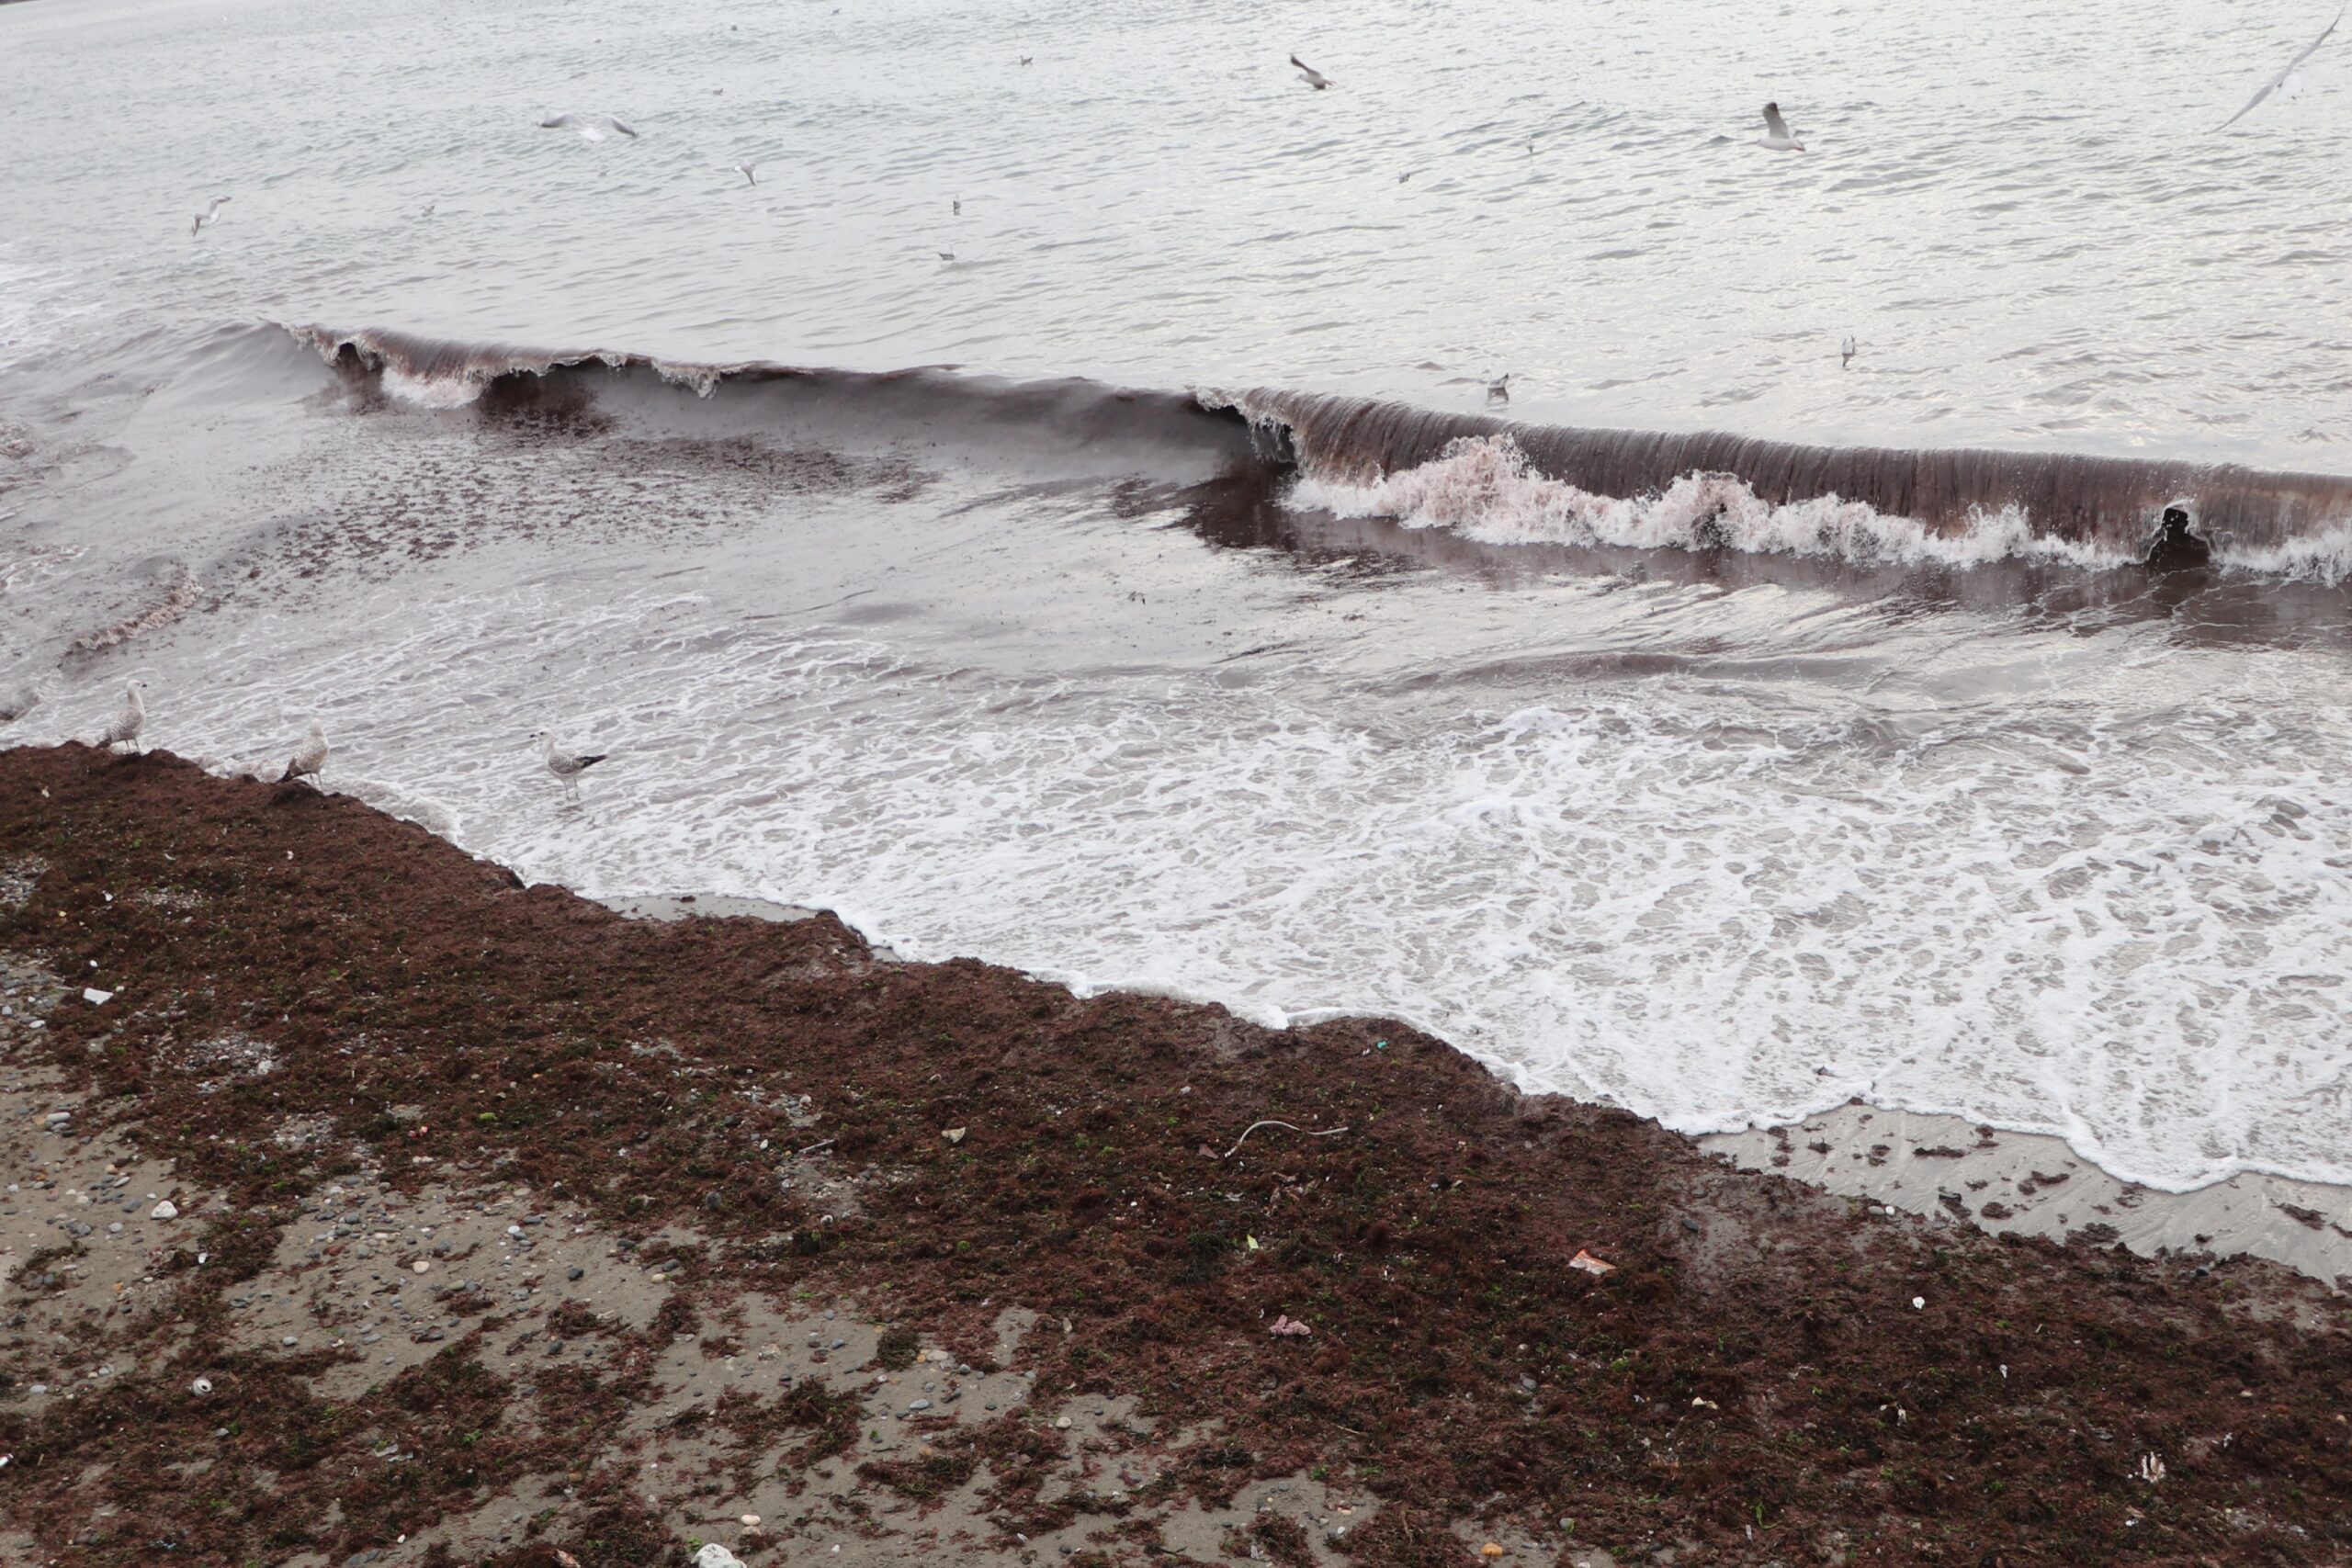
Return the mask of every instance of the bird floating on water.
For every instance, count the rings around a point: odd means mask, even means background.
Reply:
[[[1511,372],[1486,378],[1486,396],[1489,403],[1500,402],[1505,403],[1510,401],[1509,383],[1512,378]]]
[[[433,216],[437,206],[437,201],[427,204],[420,214],[420,218],[429,218]]]
[[[278,781],[282,784],[307,778],[317,788],[316,776],[322,772],[330,750],[320,721],[314,718],[310,722],[306,738],[288,763]]]
[[[1849,334],[1844,338],[1841,344],[1841,369],[1849,367],[1851,360],[1858,351],[1858,345],[1855,339]]]
[[[1035,57],[1025,55],[1019,57],[1018,62],[1020,66],[1024,67],[1031,65]]]
[[[742,175],[750,186],[756,186],[755,170],[758,164],[752,163],[740,163],[731,166],[733,171]]]
[[[610,132],[635,139],[639,134],[631,127],[613,116],[585,116],[566,112],[543,119],[539,124],[542,129],[571,130],[589,141],[602,141]]]
[[[215,221],[221,207],[233,198],[227,196],[220,196],[212,198],[204,212],[195,216],[191,229],[192,237],[199,233],[204,227]]]
[[[146,713],[141,694],[147,684],[142,681],[133,681],[127,683],[125,703],[110,721],[97,742],[101,747],[110,750],[118,745],[131,744],[138,750],[137,740],[143,727]]]
[[[1758,144],[1767,149],[1779,152],[1805,150],[1803,143],[1787,125],[1776,102],[1768,102],[1762,112],[1767,130],[1766,135],[1759,140]]]
[[[2292,62],[2256,91],[2242,108],[2216,130],[2226,130],[2275,93],[2284,98],[2290,98],[2300,94],[2303,85],[2298,72],[2301,66],[2335,31],[2346,13],[2340,9],[2337,16],[2315,40],[2294,58]]]
[[[1330,80],[1300,60],[1295,54],[1289,57],[1289,62],[1300,72],[1306,84],[1317,91],[1329,88],[1332,84]]]
[[[559,749],[551,734],[543,730],[534,734],[533,739],[542,743],[546,768],[564,784],[569,796],[578,799],[578,777],[589,768],[606,759],[609,754],[570,754]]]

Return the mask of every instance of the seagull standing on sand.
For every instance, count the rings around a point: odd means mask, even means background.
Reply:
[[[579,793],[578,780],[581,773],[606,758],[609,754],[573,755],[559,750],[550,732],[536,732],[533,739],[542,743],[546,766],[565,786],[569,796],[577,801]]]
[[[1767,130],[1766,135],[1758,140],[1758,145],[1776,152],[1805,151],[1804,146],[1790,130],[1783,118],[1776,102],[1768,102],[1762,111]]]
[[[2275,76],[2258,89],[2242,108],[2216,130],[2224,130],[2252,110],[2275,92],[2283,97],[2291,98],[2301,92],[2302,84],[2298,73],[2300,68],[2324,42],[2343,18],[2344,11],[2340,10],[2337,16],[2317,39]]]
[[[204,212],[195,216],[191,229],[192,237],[198,235],[203,228],[215,221],[221,207],[232,198],[227,195],[212,197]]]
[[[589,141],[602,141],[609,132],[634,139],[639,134],[632,128],[613,116],[584,116],[565,112],[539,121],[540,128],[571,130]]]
[[[300,779],[310,779],[314,788],[321,787],[315,781],[329,755],[329,748],[320,721],[312,719],[310,723],[305,739],[288,762],[278,782],[282,784]]]
[[[1304,81],[1311,87],[1319,91],[1329,88],[1332,85],[1329,79],[1300,60],[1295,54],[1289,57],[1289,62],[1302,73]]]
[[[145,682],[132,681],[127,684],[124,705],[114,716],[99,739],[98,744],[108,750],[120,744],[130,744],[138,750],[137,739],[142,728],[146,715],[141,694],[145,685]]]

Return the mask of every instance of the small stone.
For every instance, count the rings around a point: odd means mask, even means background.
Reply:
[[[762,1524],[762,1518],[760,1515],[753,1513],[747,1513],[739,1517],[739,1523],[743,1527],[749,1529],[756,1529]]]
[[[299,1344],[298,1337],[290,1335],[281,1337],[281,1345],[287,1347],[293,1347]]]
[[[428,1260],[420,1258],[413,1261],[411,1265],[412,1271],[418,1275],[424,1275],[429,1271],[431,1266]]]
[[[909,1408],[910,1412],[919,1412],[929,1409],[932,1403],[926,1399],[916,1399],[910,1404]]]
[[[1056,1429],[1069,1429],[1072,1424],[1070,1417],[1064,1416],[1057,1419],[1054,1424]]]
[[[1911,1303],[1915,1310],[1924,1310],[1926,1303],[1923,1297],[1914,1296]]]
[[[151,1213],[151,1217],[157,1220],[171,1220],[178,1217],[178,1210],[174,1203],[167,1200],[157,1203]]]
[[[575,1282],[584,1278],[584,1269],[577,1266],[569,1269],[567,1275],[568,1280]]]

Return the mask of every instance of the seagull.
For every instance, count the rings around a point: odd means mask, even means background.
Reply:
[[[108,750],[122,744],[130,744],[137,750],[137,739],[143,726],[146,715],[141,693],[147,684],[141,681],[132,681],[127,684],[125,702],[101,736],[97,744]]]
[[[1018,64],[1025,68],[1033,63],[1034,56],[1024,56],[1019,57]]]
[[[1413,176],[1413,171],[1408,171],[1399,175],[1398,179],[1399,184],[1408,183]]]
[[[742,174],[749,185],[755,186],[757,183],[755,175],[756,164],[743,162],[731,166],[734,171]]]
[[[2301,91],[2301,84],[2297,73],[2305,61],[2321,47],[2343,18],[2344,11],[2340,10],[2337,17],[2319,37],[2273,78],[2257,90],[2243,107],[2216,130],[2225,130],[2252,110],[2275,92],[2283,97],[2292,97]]]
[[[960,217],[961,208],[960,198],[956,198],[952,200],[952,215]]]
[[[543,744],[546,767],[564,784],[571,798],[578,799],[578,775],[596,763],[606,759],[607,754],[572,755],[559,750],[550,733],[539,730],[532,738]]]
[[[1804,145],[1789,129],[1775,101],[1765,105],[1762,112],[1768,133],[1758,141],[1758,145],[1776,152],[1804,151]]]
[[[437,206],[437,202],[431,202],[420,212],[420,218],[429,218],[433,216]]]
[[[940,260],[944,263],[953,264],[956,259],[955,252],[949,251],[941,251],[936,253]]]
[[[1844,338],[1841,344],[1841,369],[1849,367],[1858,350],[1856,340],[1849,334]]]
[[[1289,62],[1300,71],[1306,85],[1318,91],[1326,89],[1332,85],[1329,79],[1298,59],[1295,54],[1289,58]]]
[[[329,749],[321,723],[314,718],[310,723],[305,739],[288,762],[278,782],[282,784],[307,778],[311,779],[316,788],[315,775],[321,773],[329,754]]]
[[[574,130],[586,141],[604,141],[609,131],[634,139],[639,134],[628,124],[609,115],[590,117],[566,112],[542,120],[539,124],[541,129],[566,129]]]
[[[204,212],[195,217],[191,228],[192,237],[199,233],[204,227],[217,220],[217,216],[221,207],[232,198],[227,196],[214,197]]]
[[[1511,372],[1487,378],[1486,385],[1487,399],[1489,403],[1501,402],[1506,403],[1510,401],[1509,383],[1511,378]]]

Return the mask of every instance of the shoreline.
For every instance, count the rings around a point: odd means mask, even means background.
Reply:
[[[2076,1154],[2057,1135],[1995,1131],[1955,1115],[1890,1111],[1855,1100],[1799,1122],[1698,1137],[1694,1144],[1749,1172],[1772,1171],[1832,1192],[1947,1224],[1966,1224],[1987,1233],[2124,1246],[2142,1256],[2253,1257],[2273,1261],[2341,1290],[2352,1275],[2352,1188],[2249,1171],[2180,1193],[2120,1180]]]
[[[645,905],[635,918],[514,875],[352,800],[69,746],[0,755],[0,1213],[12,1323],[0,1359],[0,1557],[72,1568],[151,1558],[395,1568],[684,1568],[710,1543],[750,1563],[1072,1565],[1265,1560],[1295,1565],[2199,1562],[2328,1562],[2352,1477],[2352,1311],[2341,1295],[2268,1261],[2154,1257],[1888,1213],[1724,1158],[1626,1112],[1516,1091],[1443,1043],[1376,1019],[1269,1031],[1212,1006],[1067,989],[976,962],[888,963],[830,916],[778,920],[698,897]]]
[[[2062,1240],[2077,1233],[2095,1245],[2119,1243],[2143,1256],[2253,1257],[2273,1261],[2340,1290],[2352,1276],[2352,1187],[2250,1171],[2178,1193],[2120,1179],[2077,1155],[2057,1135],[1995,1130],[1956,1114],[1894,1111],[1857,1100],[1796,1122],[1753,1126],[1744,1132],[1685,1135],[1694,1147],[1750,1173],[1774,1172],[1826,1192],[1943,1224],[1962,1223],[1993,1235],[2010,1234]],[[779,922],[814,919],[825,911],[752,897],[705,893],[601,898],[594,901],[631,919],[749,918]],[[888,948],[867,944],[877,961],[904,962]]]

